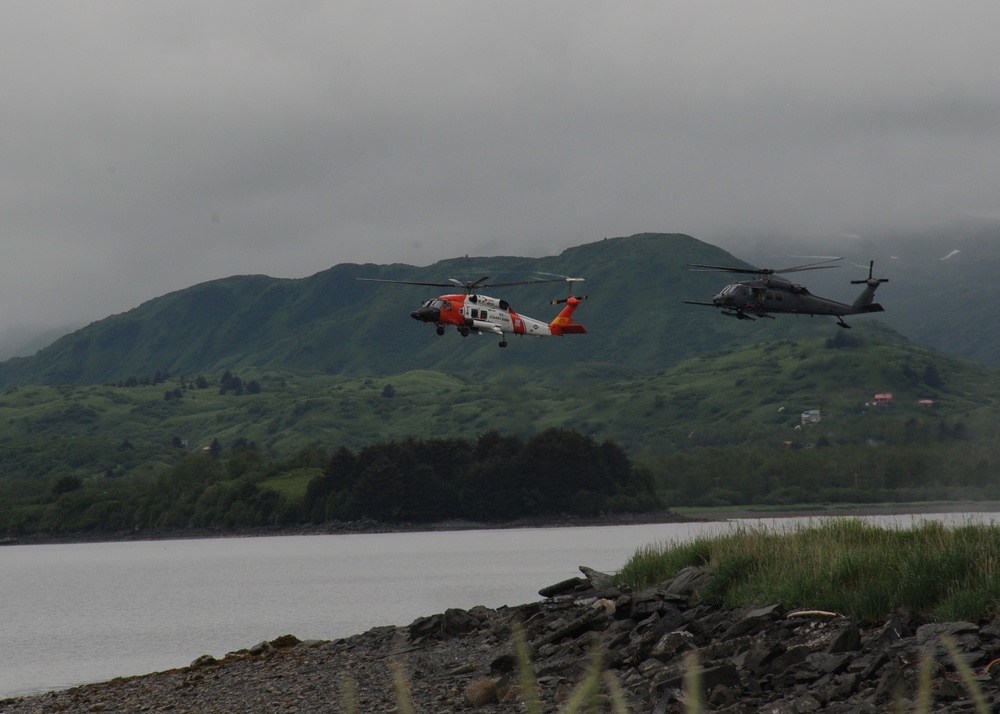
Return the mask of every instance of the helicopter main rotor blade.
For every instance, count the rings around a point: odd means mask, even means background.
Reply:
[[[830,263],[842,260],[844,258],[839,257],[833,258],[814,263],[771,271],[777,273],[782,273],[797,272],[811,270],[833,268],[839,268],[839,265],[827,265]]]
[[[367,278],[357,277],[356,280],[362,281],[412,285],[439,287],[453,287],[453,283],[438,283],[396,280],[385,279]]]
[[[758,274],[764,272],[769,272],[765,269],[749,268],[743,268],[727,266],[719,266],[703,264],[688,264],[688,268],[693,268],[692,272],[726,272],[746,274]]]
[[[575,278],[566,277],[562,278],[540,279],[514,282],[489,284],[480,286],[481,287],[504,287],[542,283],[565,282],[573,282],[584,281],[584,278]]]
[[[583,278],[562,278],[542,279],[501,283],[489,283],[483,282],[490,279],[487,275],[475,281],[465,282],[451,278],[445,283],[366,278],[357,277],[357,280],[363,281],[438,287],[457,287],[469,292],[483,288],[516,286],[542,283],[583,281]]]
[[[485,281],[489,280],[489,276],[484,276],[475,281],[460,281],[453,278],[449,278],[449,282],[458,287],[460,287],[470,292],[476,288],[485,286]]]
[[[704,264],[688,264],[688,268],[694,268],[693,272],[728,272],[732,273],[766,275],[805,271],[810,270],[833,268],[842,267],[837,265],[827,265],[825,264],[843,259],[841,258],[833,258],[820,262],[780,269],[760,268],[746,268],[727,266],[720,266]]]

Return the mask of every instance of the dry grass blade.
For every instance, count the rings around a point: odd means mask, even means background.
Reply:
[[[701,714],[704,710],[701,693],[701,669],[696,653],[690,652],[684,656],[684,709],[687,714]]]
[[[574,691],[566,705],[563,714],[574,714],[585,709],[592,712],[603,710],[603,703],[599,696],[603,663],[603,650],[598,642],[593,648],[586,674]]]
[[[415,714],[415,710],[410,692],[410,685],[403,667],[401,664],[395,662],[390,665],[392,670],[394,687],[396,695],[399,714]]]
[[[951,657],[962,679],[969,691],[971,697],[979,714],[989,714],[989,707],[972,671],[958,650],[951,638],[947,636],[943,638],[943,642]]]
[[[542,714],[543,710],[541,704],[535,679],[531,664],[529,651],[524,631],[520,624],[514,623],[513,631],[519,676],[519,682],[523,701],[528,714]]]
[[[341,706],[346,714],[360,714],[355,682],[349,675],[345,674],[340,679],[340,696]]]
[[[926,655],[920,658],[918,677],[918,690],[915,705],[914,714],[930,714],[931,708],[931,677],[932,659]]]
[[[603,678],[610,697],[614,714],[628,714],[628,709],[626,699],[620,683],[615,675],[609,671],[605,671]]]

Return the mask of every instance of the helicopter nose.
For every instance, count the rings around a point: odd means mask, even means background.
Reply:
[[[411,317],[416,320],[426,322],[437,322],[440,317],[440,311],[434,308],[421,307],[411,313]]]

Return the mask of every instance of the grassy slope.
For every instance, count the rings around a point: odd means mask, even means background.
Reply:
[[[6,477],[37,477],[65,470],[82,475],[98,475],[108,468],[157,470],[216,439],[226,448],[241,437],[256,442],[273,455],[286,455],[312,442],[329,449],[344,445],[354,449],[377,441],[455,436],[473,439],[490,430],[527,436],[549,427],[563,427],[622,444],[633,456],[645,457],[698,446],[752,443],[775,447],[790,439],[803,444],[824,439],[831,443],[902,442],[961,424],[970,439],[988,444],[997,438],[998,382],[993,371],[957,358],[883,340],[872,328],[855,348],[829,349],[825,338],[766,342],[683,362],[652,377],[633,379],[585,365],[544,372],[516,366],[464,376],[416,369],[389,377],[348,377],[247,371],[238,376],[261,382],[261,394],[219,395],[217,387],[184,390],[182,399],[164,400],[164,393],[178,385],[173,381],[154,386],[29,386],[8,390],[0,399],[0,419],[5,426],[0,458]],[[797,429],[800,412],[810,408],[821,408],[822,424]],[[875,392],[892,391],[897,403],[889,409],[866,407]],[[933,365],[941,385],[933,388],[922,380],[929,365]],[[186,451],[169,447],[174,436],[188,441]],[[917,398],[934,398],[933,408],[916,406]],[[69,453],[76,454],[77,467],[65,464]],[[383,396],[389,384],[395,396]]]
[[[708,594],[719,596],[732,606],[746,606],[762,603],[779,603],[788,608],[817,608],[842,613],[854,619],[877,621],[903,606],[935,621],[956,621],[995,617],[1000,609],[1000,591],[993,554],[1000,545],[1000,527],[977,525],[949,528],[934,522],[909,529],[880,527],[857,520],[829,520],[818,525],[798,526],[784,532],[764,526],[742,528],[725,535],[702,537],[685,544],[652,545],[637,551],[616,577],[637,590],[670,578],[687,565],[709,565],[714,573]]]

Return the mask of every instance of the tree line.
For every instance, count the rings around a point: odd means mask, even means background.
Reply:
[[[591,515],[603,512],[649,511],[663,507],[656,495],[652,472],[635,466],[620,447],[609,441],[599,443],[577,432],[553,427],[527,440],[490,431],[472,442],[456,438],[405,441],[366,447],[356,453],[344,447],[336,451],[322,474],[310,480],[304,501],[307,517],[313,522],[364,517],[390,522],[430,522],[449,519],[488,521],[561,514]]]
[[[470,442],[459,438],[419,439],[373,444],[356,451],[341,446],[332,452],[313,444],[284,459],[268,460],[255,443],[239,440],[225,452],[193,454],[156,477],[95,478],[71,482],[57,479],[47,493],[19,499],[6,499],[0,507],[0,533],[13,536],[41,533],[124,533],[187,529],[235,529],[266,526],[289,526],[369,519],[390,523],[422,523],[452,519],[491,521],[550,515],[589,515],[605,512],[642,512],[664,508],[656,495],[652,473],[634,465],[619,446],[564,429],[550,429],[528,439],[489,432]],[[275,479],[293,486],[287,489],[274,486]]]

